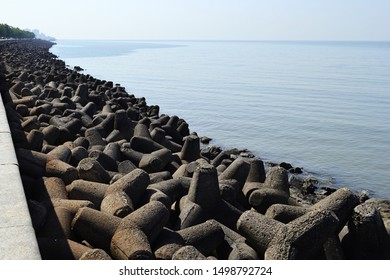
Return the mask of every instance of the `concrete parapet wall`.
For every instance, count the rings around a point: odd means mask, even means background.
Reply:
[[[6,114],[2,98],[0,97],[0,188],[0,259],[7,260],[37,260],[41,259],[40,253],[31,220],[19,171],[18,162],[16,157]]]

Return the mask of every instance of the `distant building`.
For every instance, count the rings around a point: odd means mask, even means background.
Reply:
[[[36,39],[40,39],[50,41],[56,41],[56,39],[55,38],[50,36],[46,36],[44,33],[40,32],[41,31],[37,29],[31,30],[27,29],[25,30],[30,31],[34,33]]]

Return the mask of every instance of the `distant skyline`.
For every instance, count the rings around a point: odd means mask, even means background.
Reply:
[[[16,1],[7,1],[1,4],[0,22],[24,29],[38,29],[47,35],[60,39],[143,40],[323,40],[352,41],[371,40],[390,41],[390,0],[384,0],[113,0],[109,1],[105,0],[20,0]]]

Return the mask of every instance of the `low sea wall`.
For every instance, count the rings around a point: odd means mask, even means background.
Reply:
[[[181,118],[160,113],[160,106],[147,104],[145,99],[128,94],[124,88],[110,81],[105,81],[66,67],[65,63],[49,52],[52,43],[40,40],[0,41],[0,87],[4,106],[0,106],[1,139],[2,155],[0,164],[1,216],[1,259],[8,259],[211,259],[249,260],[254,259],[390,259],[390,202],[357,194],[346,188],[324,190],[320,193],[313,193],[310,181],[299,176],[300,170],[285,163],[268,166],[259,158],[235,149],[227,150],[201,144],[207,140],[190,131],[190,125]],[[21,223],[16,214],[7,213],[17,213],[22,216]]]

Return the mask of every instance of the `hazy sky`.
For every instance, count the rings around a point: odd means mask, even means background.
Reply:
[[[390,40],[390,0],[108,0],[2,0],[1,6],[0,22],[23,28],[38,29],[45,34],[61,39],[115,39],[158,40],[162,39],[183,40],[199,39],[208,40]]]

